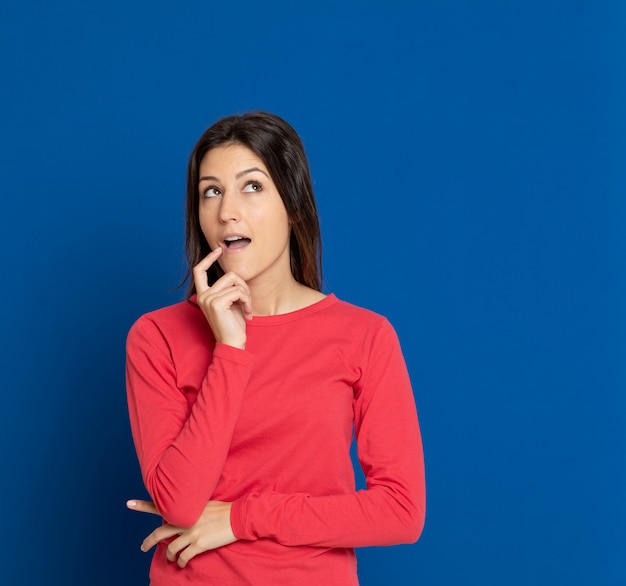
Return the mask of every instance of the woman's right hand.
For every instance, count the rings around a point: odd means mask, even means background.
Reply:
[[[208,285],[207,269],[222,255],[222,248],[218,247],[210,253],[192,269],[197,296],[197,301],[211,328],[217,342],[244,349],[246,342],[246,320],[252,318],[252,305],[250,289],[245,281],[240,276],[233,272],[226,273],[211,286]]]

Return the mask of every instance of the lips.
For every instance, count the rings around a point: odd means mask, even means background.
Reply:
[[[224,243],[227,249],[232,250],[241,249],[246,247],[251,241],[249,238],[239,235],[231,235],[224,238]]]

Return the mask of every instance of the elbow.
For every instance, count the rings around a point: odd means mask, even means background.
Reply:
[[[192,527],[197,521],[200,515],[200,512],[196,513],[182,507],[173,505],[160,507],[158,503],[154,502],[157,508],[166,522],[177,527],[186,528]]]
[[[384,542],[378,545],[397,545],[412,544],[418,541],[423,531],[425,520],[425,499],[422,491],[409,492],[409,491],[391,490],[384,488],[386,512],[383,516],[386,530]]]
[[[421,511],[416,511],[412,514],[406,516],[408,517],[404,525],[402,540],[400,543],[407,544],[412,544],[417,542],[422,534],[425,522],[425,517],[424,512],[420,510]]]
[[[157,509],[165,522],[178,527],[187,528],[192,526],[196,523],[202,512],[203,508],[206,503],[194,503],[190,498],[185,498],[170,491],[165,487],[154,477],[151,482],[146,482],[147,489],[152,498]]]
[[[425,520],[425,511],[424,507],[414,505],[404,508],[398,518],[397,531],[395,544],[412,544],[418,541],[423,531]]]

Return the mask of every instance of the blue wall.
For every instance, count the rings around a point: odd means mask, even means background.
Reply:
[[[27,586],[45,584],[145,584],[149,559],[138,546],[156,520],[125,511],[124,499],[144,494],[129,432],[124,391],[124,341],[129,326],[141,313],[181,299],[175,288],[182,274],[183,195],[186,158],[199,133],[220,116],[254,108],[270,109],[288,119],[301,134],[311,160],[324,235],[326,291],[386,314],[398,330],[414,382],[426,453],[428,505],[426,528],[418,545],[360,550],[361,585],[610,585],[626,582],[625,370],[626,334],[626,7],[619,1],[456,0],[309,3],[92,1],[5,3],[0,9],[0,227],[3,397],[2,422],[3,583]]]

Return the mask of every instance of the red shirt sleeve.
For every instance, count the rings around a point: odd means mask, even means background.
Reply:
[[[349,494],[318,496],[269,492],[248,494],[232,504],[231,523],[235,534],[239,539],[252,540],[269,537],[287,546],[308,545],[330,547],[354,547],[416,542],[423,528],[425,516],[425,484],[423,451],[415,402],[406,366],[396,334],[386,319],[370,340],[365,372],[354,388],[354,417],[359,460],[366,478],[366,489]]]
[[[145,485],[157,508],[167,522],[183,527],[189,527],[195,523],[212,495],[221,473],[244,397],[251,370],[251,356],[247,351],[216,343],[210,365],[198,393],[196,402],[190,407],[184,393],[177,385],[176,371],[167,341],[155,323],[148,316],[142,316],[130,329],[127,340],[126,382],[131,429]]]

